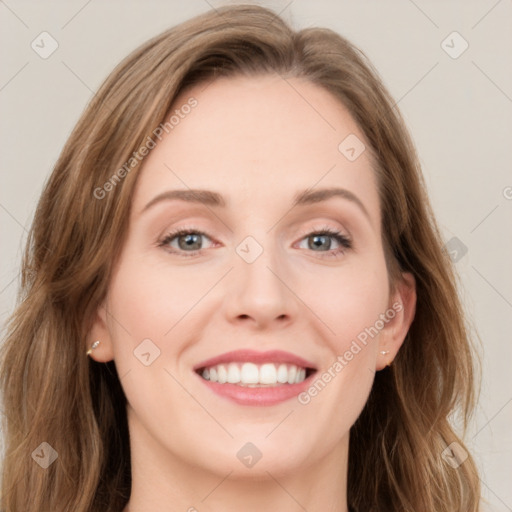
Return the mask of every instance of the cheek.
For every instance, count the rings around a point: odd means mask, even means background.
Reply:
[[[128,332],[134,344],[146,338],[163,341],[168,338],[168,334],[185,316],[201,298],[211,285],[203,272],[186,272],[179,268],[160,267],[136,260],[127,258],[120,263],[119,270],[112,281],[109,296],[109,305],[113,316],[117,321],[112,324],[114,331],[119,334],[118,339],[126,339]]]
[[[319,449],[332,449],[341,432],[348,432],[361,412],[368,398],[375,377],[375,365],[378,352],[379,327],[381,315],[385,315],[388,302],[388,283],[385,265],[377,262],[373,267],[367,267],[364,271],[355,267],[349,272],[339,273],[338,277],[316,287],[315,292],[308,295],[315,298],[309,305],[328,328],[322,329],[323,335],[322,343],[329,348],[326,366],[321,369],[309,388],[299,396],[299,403],[305,408],[308,428],[313,429],[318,425],[322,425],[322,438],[324,442]]]
[[[122,258],[111,281],[108,299],[109,321],[109,330],[114,350],[114,360],[128,402],[136,413],[138,420],[143,421],[148,429],[158,416],[165,424],[170,424],[172,418],[177,416],[184,405],[190,406],[190,399],[177,382],[181,380],[181,376],[176,374],[174,361],[178,360],[189,342],[186,333],[182,330],[187,324],[187,312],[198,300],[204,292],[191,285],[178,270],[170,271],[147,263],[129,253],[129,247],[126,256]]]
[[[331,343],[331,348],[338,354],[342,354],[350,348],[351,340],[364,339],[364,333],[377,323],[377,327],[382,327],[379,320],[386,311],[389,299],[388,278],[385,262],[383,258],[374,257],[371,261],[361,261],[328,273],[325,278],[316,279],[303,284],[301,296],[309,298],[306,302],[309,307],[323,322],[326,327],[325,332]]]

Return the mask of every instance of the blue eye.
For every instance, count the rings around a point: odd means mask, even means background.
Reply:
[[[329,229],[323,229],[322,231],[309,233],[303,240],[308,240],[308,247],[306,248],[313,250],[313,252],[322,252],[326,253],[325,256],[335,256],[341,253],[345,252],[345,250],[351,249],[352,245],[348,237],[337,231]],[[337,248],[332,249],[332,242],[333,238],[338,245]],[[320,251],[315,250],[320,248]]]
[[[308,240],[307,248],[313,252],[322,253],[319,257],[335,257],[352,248],[352,242],[347,236],[338,231],[328,228],[324,228],[318,231],[313,231],[303,235],[301,241]],[[164,247],[170,250],[170,252],[185,257],[189,257],[198,256],[204,249],[202,239],[204,238],[212,242],[212,240],[204,233],[198,230],[191,228],[182,228],[174,231],[166,235],[158,244],[159,247]],[[332,240],[339,246],[332,249]]]
[[[162,247],[168,247],[172,249],[172,252],[190,252],[193,254],[183,254],[183,256],[194,256],[194,253],[203,249],[201,242],[201,238],[204,237],[210,240],[205,233],[196,230],[188,229],[180,229],[166,235],[159,243],[158,245]],[[178,249],[171,244],[175,239],[178,243]]]

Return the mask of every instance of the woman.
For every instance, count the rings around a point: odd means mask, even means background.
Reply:
[[[173,28],[136,50],[113,71],[87,108],[66,145],[41,198],[23,260],[22,299],[11,320],[2,360],[6,447],[0,506],[5,512],[55,510],[92,511],[258,511],[262,510],[403,511],[477,511],[480,497],[475,464],[447,418],[459,410],[466,424],[474,403],[472,356],[454,276],[427,198],[413,144],[392,99],[363,53],[329,29],[308,29],[296,33],[271,11],[253,5],[220,8]]]

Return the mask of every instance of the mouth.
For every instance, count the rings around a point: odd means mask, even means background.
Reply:
[[[194,371],[205,385],[219,395],[243,405],[273,405],[296,396],[308,386],[312,377],[317,371],[313,364],[293,354],[281,351],[272,351],[263,353],[245,350],[239,350],[213,358],[194,367]]]
[[[218,364],[200,368],[195,371],[204,380],[221,384],[232,384],[244,387],[275,387],[302,383],[313,374],[316,370],[312,368],[299,366],[294,364],[276,363],[269,362],[262,364],[257,364],[250,362],[238,362],[224,364]]]

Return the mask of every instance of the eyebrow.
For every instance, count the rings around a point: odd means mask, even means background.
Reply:
[[[200,203],[208,206],[225,208],[228,204],[222,195],[214,191],[197,189],[189,189],[187,190],[169,190],[158,195],[148,202],[141,212],[142,213],[154,205],[163,201],[180,200],[192,203]],[[319,203],[335,197],[339,197],[350,201],[358,206],[366,216],[370,220],[370,215],[361,200],[353,193],[348,190],[337,187],[328,188],[313,190],[308,189],[298,193],[293,197],[292,207],[301,206]]]

